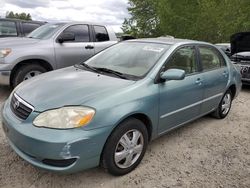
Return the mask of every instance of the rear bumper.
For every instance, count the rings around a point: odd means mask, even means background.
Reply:
[[[0,85],[9,85],[10,83],[10,79],[11,71],[1,71],[0,69]]]

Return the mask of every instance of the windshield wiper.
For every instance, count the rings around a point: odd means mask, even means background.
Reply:
[[[100,72],[95,68],[90,66],[84,63],[80,63],[82,64],[76,64],[75,67],[80,68],[80,66],[82,66],[86,68],[95,72]]]
[[[101,72],[104,72],[112,74],[123,79],[129,79],[122,73],[117,71],[111,70],[113,69],[103,68],[98,68],[96,67],[95,69]]]

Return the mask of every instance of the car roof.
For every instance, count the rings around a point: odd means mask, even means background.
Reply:
[[[158,43],[171,45],[178,44],[191,44],[189,43],[205,44],[212,45],[212,44],[200,41],[191,40],[187,39],[183,39],[166,37],[160,37],[156,38],[148,38],[138,39],[130,40],[128,41],[135,42],[143,42]]]
[[[12,21],[21,22],[36,23],[41,23],[46,24],[47,22],[46,21],[42,21],[30,20],[25,20],[13,18],[0,18],[1,21]]]
[[[68,25],[81,24],[92,25],[107,26],[107,25],[99,23],[93,22],[79,21],[74,21],[62,22],[64,21],[60,22],[56,21],[58,22],[50,22],[50,24],[59,24]]]

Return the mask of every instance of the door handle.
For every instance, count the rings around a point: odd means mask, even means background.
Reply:
[[[202,81],[199,77],[195,82],[195,84],[200,85],[202,84]]]
[[[85,45],[85,49],[93,49],[95,47],[91,45],[87,45],[86,47]]]
[[[228,72],[226,71],[224,71],[223,74],[224,77],[228,77]]]

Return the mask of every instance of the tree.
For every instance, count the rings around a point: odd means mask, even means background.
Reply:
[[[250,30],[250,4],[248,0],[209,0],[211,1],[203,0],[159,0],[155,1],[151,0],[146,0],[142,1],[138,0],[129,0],[129,6],[128,10],[131,16],[131,17],[125,20],[122,28],[125,33],[133,32],[136,37],[146,37],[170,35],[179,38],[184,38],[207,41],[210,42],[228,42],[231,35],[236,32]]]
[[[32,20],[32,18],[30,14],[29,13],[27,14],[23,12],[24,13],[15,13],[12,11],[8,12],[6,12],[6,16],[4,17],[9,18],[19,19],[26,20]]]

